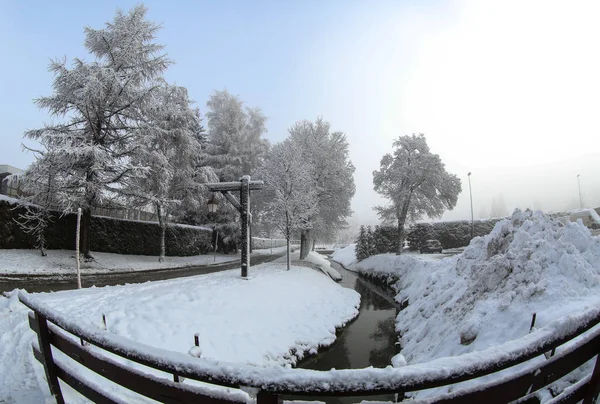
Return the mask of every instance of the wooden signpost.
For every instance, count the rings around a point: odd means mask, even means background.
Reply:
[[[239,181],[233,182],[210,183],[205,184],[211,192],[221,192],[230,203],[240,212],[241,218],[241,238],[242,242],[241,249],[241,276],[246,279],[250,265],[249,247],[250,245],[249,233],[250,213],[250,190],[261,190],[264,185],[263,181],[251,181],[250,176],[245,174]],[[238,201],[233,194],[229,193],[232,191],[240,191],[240,200]]]

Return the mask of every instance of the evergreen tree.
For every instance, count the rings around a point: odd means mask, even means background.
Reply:
[[[55,117],[64,118],[64,123],[46,124],[43,128],[26,131],[25,136],[39,141],[48,152],[40,159],[52,158],[57,170],[56,197],[65,212],[81,206],[82,212],[81,252],[91,259],[89,227],[93,208],[106,204],[118,194],[122,184],[128,177],[142,175],[147,168],[134,163],[136,154],[144,147],[143,132],[149,121],[147,107],[152,104],[151,98],[163,73],[170,63],[163,53],[163,47],[153,42],[159,26],[146,20],[146,9],[139,4],[128,13],[118,10],[113,21],[103,29],[85,28],[85,46],[92,57],[92,61],[76,59],[71,67],[67,66],[66,60],[55,60],[50,65],[50,69],[55,75],[52,95],[36,100],[36,104]],[[34,165],[27,175],[38,176],[38,165]]]

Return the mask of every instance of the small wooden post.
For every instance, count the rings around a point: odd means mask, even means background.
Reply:
[[[38,342],[40,350],[44,360],[44,368],[49,388],[51,393],[55,398],[58,404],[64,404],[64,400],[59,383],[55,365],[53,359],[51,347],[49,340],[49,332],[46,318],[35,311],[35,318],[38,328]]]
[[[264,391],[260,391],[257,395],[257,404],[282,404],[283,400],[279,395],[270,393]]]
[[[529,332],[530,334],[533,329],[535,325],[536,317],[536,313],[533,313]]]
[[[594,369],[592,375],[588,384],[588,390],[582,404],[591,404],[595,402],[598,396],[600,388],[600,355],[598,355],[596,361]]]
[[[195,333],[194,336],[194,345],[197,347],[199,347],[199,333]]]
[[[76,261],[77,281],[78,289],[81,289],[81,284],[80,263],[80,247],[79,249],[80,239],[81,217],[82,212],[81,208],[78,208],[77,213],[76,237]]]

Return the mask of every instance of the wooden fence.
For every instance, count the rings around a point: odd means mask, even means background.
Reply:
[[[335,370],[324,372],[301,369],[283,369],[275,371],[245,364],[229,364],[214,366],[216,362],[145,347],[103,330],[92,330],[74,323],[62,314],[47,307],[26,293],[20,291],[18,299],[32,310],[29,316],[31,328],[37,333],[38,341],[33,348],[34,355],[44,366],[49,388],[59,404],[64,402],[59,381],[64,382],[94,402],[113,403],[123,401],[85,378],[61,357],[58,361],[53,352],[60,351],[73,360],[107,379],[143,396],[165,403],[219,403],[244,402],[238,394],[237,400],[230,397],[207,394],[205,389],[186,383],[177,383],[170,378],[153,376],[110,358],[105,352],[175,376],[175,381],[182,377],[235,389],[250,385],[257,393],[257,404],[273,404],[282,402],[281,396],[357,396],[404,393],[448,385],[478,378],[520,365],[516,370],[506,372],[491,381],[481,381],[472,386],[416,402],[439,403],[528,403],[539,402],[536,392],[568,374],[596,356],[593,370],[579,381],[552,399],[550,403],[594,403],[598,395],[600,383],[600,373],[598,355],[600,351],[600,326],[600,307],[570,317],[564,322],[539,329],[519,340],[483,351],[466,354],[455,358],[443,358],[423,364],[410,365],[399,369],[373,369]]]

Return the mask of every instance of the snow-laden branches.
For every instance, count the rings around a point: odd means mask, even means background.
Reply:
[[[293,233],[300,230],[310,227],[310,218],[317,213],[317,190],[312,186],[311,177],[311,165],[296,151],[292,141],[288,139],[273,146],[270,153],[260,174],[266,185],[266,190],[272,197],[266,204],[267,220],[283,233],[288,245],[288,270],[290,265],[289,252],[289,243]]]
[[[88,233],[91,210],[106,201],[112,199],[129,179],[143,176],[149,169],[138,156],[146,146],[145,137],[149,123],[156,120],[153,115],[156,111],[156,98],[154,94],[160,90],[162,74],[170,63],[164,54],[163,46],[153,42],[159,26],[145,19],[146,9],[140,5],[127,12],[117,11],[115,18],[102,29],[85,28],[85,47],[94,58],[91,62],[75,59],[70,67],[65,59],[52,61],[49,68],[54,74],[53,94],[36,100],[36,104],[54,116],[65,120],[56,124],[46,124],[43,128],[26,131],[25,136],[40,142],[45,152],[26,174],[36,178],[41,176],[41,167],[47,165],[43,160],[51,158],[56,171],[56,193],[57,201],[65,211],[78,206],[83,209],[82,252],[89,257],[89,240]]]
[[[440,217],[445,210],[453,209],[461,190],[461,181],[456,175],[448,173],[438,154],[431,153],[423,134],[408,136],[401,136],[394,143],[395,152],[383,156],[380,163],[380,170],[374,171],[373,176],[374,190],[392,202],[389,206],[376,208],[379,215],[386,222],[398,221],[399,242],[398,253],[401,253],[404,236],[404,225],[407,217],[414,221],[425,215],[432,217]]]

